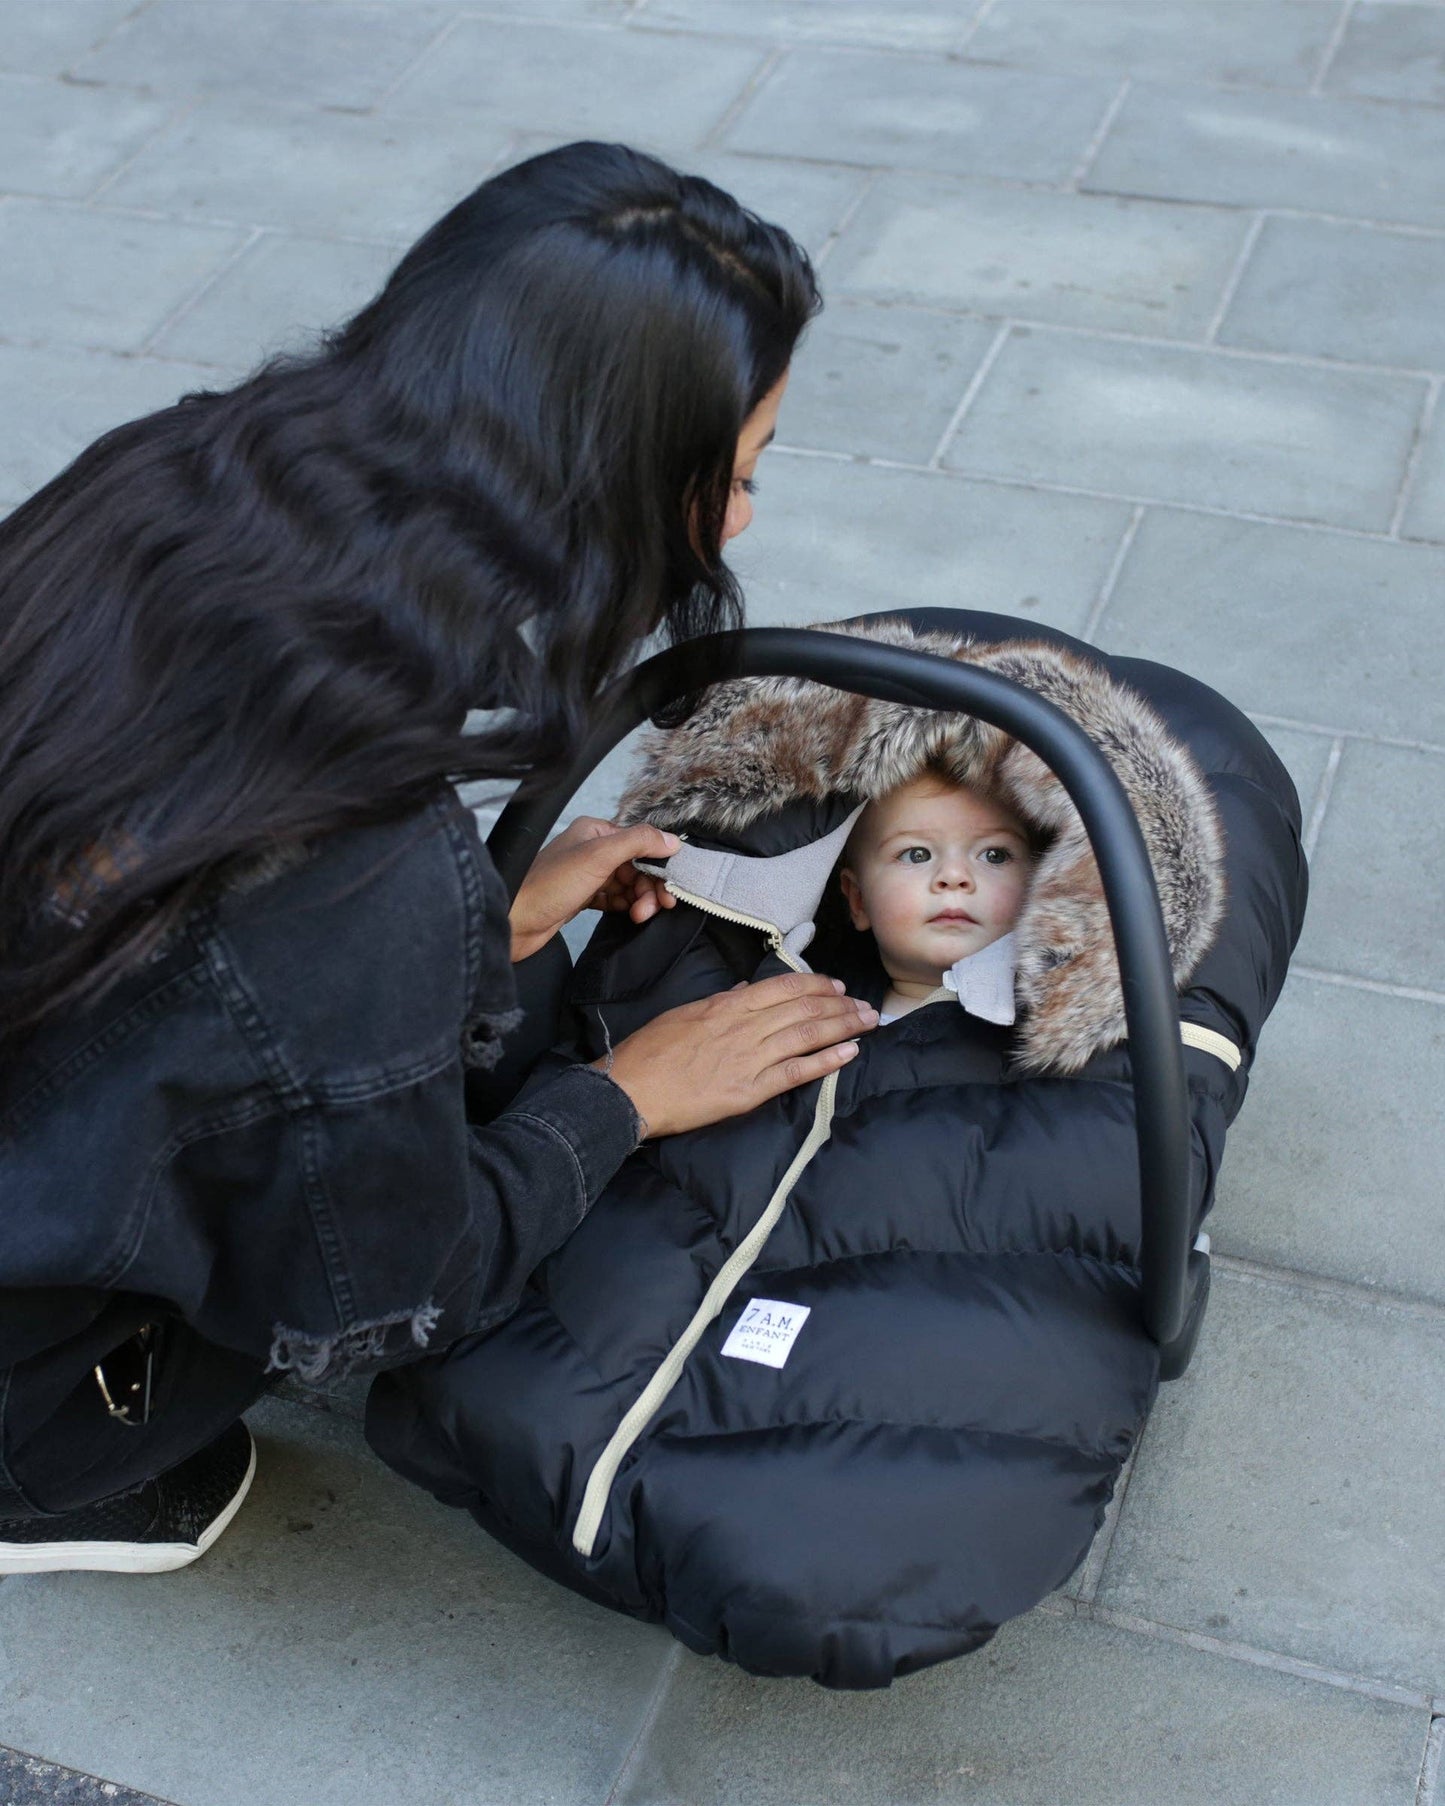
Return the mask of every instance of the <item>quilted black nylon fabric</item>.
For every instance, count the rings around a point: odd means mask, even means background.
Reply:
[[[696,1312],[710,1283],[756,1219],[812,1124],[817,1087],[788,1095],[741,1119],[639,1149],[499,1331],[377,1380],[367,1432],[384,1458],[563,1583],[763,1675],[806,1675],[832,1687],[872,1687],[977,1647],[1065,1580],[1084,1556],[1155,1393],[1159,1363],[1138,1312],[1139,1204],[1128,1049],[1111,1049],[1071,1078],[1010,1076],[1007,1034],[940,1003],[874,1032],[839,1078],[831,1138],[806,1169],[762,1251],[619,1466],[590,1557],[571,1542],[588,1476],[618,1425]],[[1245,1054],[1238,1074],[1210,1053],[1185,1049],[1193,1124],[1192,1208],[1204,1220],[1261,1024],[1276,999],[1304,909],[1305,878],[1294,789],[1259,732],[1222,699],[1178,673],[1130,659],[1103,661],[1150,700],[1208,776],[1226,829],[1230,904],[1223,932],[1182,1000],[1181,1015],[1226,1034]],[[585,1051],[666,1007],[778,967],[754,936],[680,907],[641,932],[607,921],[574,975]],[[728,1331],[756,1297],[809,1307],[809,1315],[781,1369],[723,1356]],[[912,620],[993,639],[1019,637],[1022,624],[1000,617],[921,610]]]

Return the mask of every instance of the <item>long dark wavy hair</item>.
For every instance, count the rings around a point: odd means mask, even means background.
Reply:
[[[377,298],[307,356],[274,359],[228,392],[202,392],[104,435],[0,527],[0,1045],[54,1013],[93,1000],[148,957],[226,871],[333,829],[409,811],[444,778],[514,777],[544,770],[575,744],[596,693],[655,632],[668,641],[739,624],[742,596],[720,553],[739,430],[783,374],[820,297],[805,253],[718,188],[621,145],[577,143],[534,157],[481,184],[407,252]],[[472,708],[493,710],[482,732],[464,732]]]

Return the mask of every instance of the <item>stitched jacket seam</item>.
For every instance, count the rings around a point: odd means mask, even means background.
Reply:
[[[448,1044],[418,1059],[409,1066],[382,1069],[374,1079],[355,1079],[316,1082],[311,1088],[315,1101],[320,1104],[350,1105],[372,1101],[432,1078],[456,1062],[459,1056],[455,1047]]]
[[[271,1085],[283,1108],[295,1111],[311,1102],[307,1088],[290,1068],[269,1021],[246,984],[218,929],[212,928],[202,938],[206,962],[228,1014],[251,1055]]]
[[[22,1127],[38,1107],[128,1037],[132,1030],[158,1015],[179,995],[204,989],[206,973],[195,965],[155,987],[120,1016],[109,1022],[80,1047],[72,1051],[59,1065],[40,1076],[11,1106],[0,1120],[0,1134]]]
[[[461,897],[463,916],[463,995],[466,999],[465,1019],[469,1023],[478,1008],[483,965],[482,950],[484,912],[482,875],[466,832],[456,813],[466,807],[453,790],[450,803],[439,797],[432,805],[440,817],[446,836]]]

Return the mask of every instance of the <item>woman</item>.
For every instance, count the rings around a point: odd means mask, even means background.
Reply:
[[[518,1018],[512,969],[592,902],[646,917],[666,900],[630,863],[678,844],[659,830],[583,820],[544,852],[511,909],[451,780],[543,771],[576,742],[596,693],[655,632],[671,639],[736,623],[741,601],[721,548],[749,523],[752,474],[777,418],[793,348],[819,302],[805,255],[714,187],[621,147],[577,143],[486,182],[422,238],[374,301],[312,356],[272,363],[231,392],[199,394],[105,436],[0,527],[0,1440],[0,1572],[85,1567],[154,1572],[193,1560],[226,1525],[248,1487],[255,1455],[239,1414],[278,1372],[314,1378],[401,1362],[508,1316],[530,1271],[567,1235],[640,1136],[710,1123],[841,1065],[872,1016],[821,977],[789,976],[672,1012],[615,1049],[609,1061],[536,1081],[490,1123],[469,1120],[468,1096]]]

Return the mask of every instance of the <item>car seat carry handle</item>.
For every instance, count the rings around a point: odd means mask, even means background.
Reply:
[[[1140,1174],[1142,1307],[1146,1328],[1161,1347],[1161,1375],[1175,1378],[1189,1359],[1208,1288],[1208,1256],[1192,1253],[1190,1161],[1191,1134],[1176,991],[1156,886],[1142,835],[1123,787],[1103,754],[1078,724],[1039,694],[1005,677],[956,660],[812,629],[759,628],[699,637],[651,657],[620,678],[601,698],[593,727],[563,775],[544,785],[523,784],[505,808],[488,838],[488,850],[512,897],[569,800],[598,763],[633,729],[675,701],[725,680],[790,675],[882,700],[965,713],[997,726],[1035,751],[1057,775],[1077,809],[1097,860],[1115,941],[1131,1055]]]

